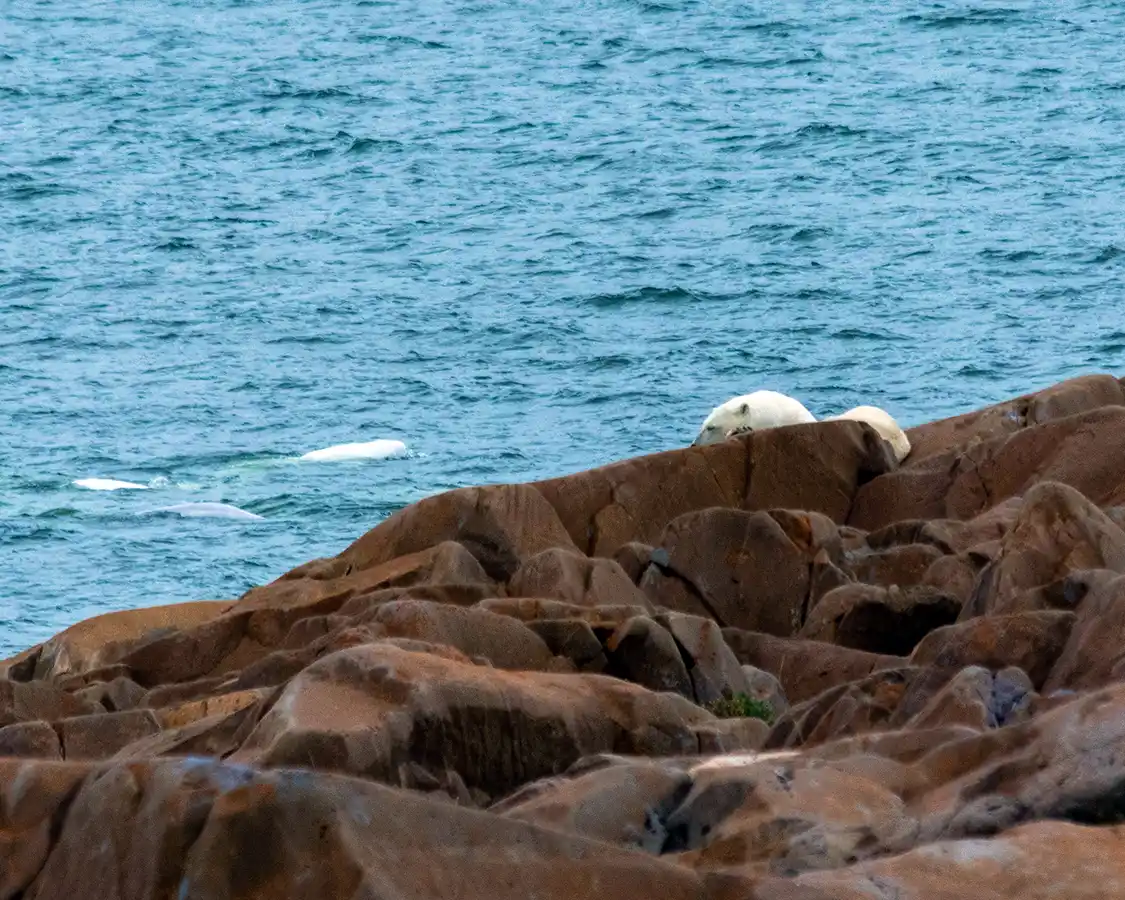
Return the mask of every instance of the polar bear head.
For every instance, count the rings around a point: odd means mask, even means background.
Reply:
[[[710,444],[722,441],[735,434],[744,433],[795,424],[813,423],[817,419],[797,400],[773,391],[763,390],[732,398],[713,410],[703,424],[693,446]]]

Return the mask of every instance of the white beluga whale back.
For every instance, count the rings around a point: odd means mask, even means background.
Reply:
[[[401,455],[406,452],[406,445],[402,441],[391,439],[380,439],[368,442],[340,444],[308,452],[298,458],[303,461],[326,462],[367,459],[383,459]]]
[[[184,517],[201,518],[220,518],[238,520],[264,520],[263,516],[244,510],[232,505],[218,502],[185,502],[149,511],[155,513],[173,513]]]
[[[90,490],[100,491],[131,490],[148,490],[150,486],[141,484],[113,479],[99,478],[95,477],[74,480],[73,484],[78,487]]]
[[[790,425],[812,423],[817,420],[799,401],[784,394],[768,390],[761,390],[748,394],[732,398],[713,410],[703,423],[693,446],[705,445],[723,441],[735,434],[745,433]]]
[[[836,416],[829,417],[836,420],[843,419],[864,422],[868,424],[886,441],[890,444],[898,462],[902,462],[911,452],[911,446],[909,440],[903,430],[889,413],[877,407],[869,406],[858,406]]]

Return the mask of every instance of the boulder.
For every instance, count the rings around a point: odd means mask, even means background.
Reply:
[[[865,584],[853,584],[837,588],[825,595],[811,612],[800,632],[800,637],[884,655],[905,656],[910,654],[918,642],[935,629],[956,621],[962,607],[956,598],[927,587],[916,587],[903,590],[895,586],[886,588]]]
[[[713,620],[676,613],[669,613],[657,619],[672,635],[686,666],[696,702],[705,706],[727,696],[748,692],[749,684],[739,661],[725,641],[718,625]]]
[[[18,757],[28,759],[62,759],[62,750],[58,734],[49,723],[41,721],[27,721],[0,727],[0,757]],[[4,883],[0,875],[0,884]]]
[[[713,618],[721,625],[788,636],[801,626],[809,592],[809,563],[769,513],[721,509],[710,509],[684,515],[671,522],[660,540],[660,549],[666,553],[666,561],[655,559],[641,581],[641,588],[655,604],[683,612]]]
[[[1044,685],[1044,691],[1051,692],[1062,689],[1089,690],[1125,679],[1125,644],[1121,641],[1125,630],[1125,576],[1105,573],[1109,577],[1101,579],[1081,600],[1074,614],[1063,613],[1058,615],[1068,615],[1072,624],[1065,635],[1059,635],[1065,642],[1059,651]]]
[[[921,666],[931,665],[946,668],[963,668],[967,666],[980,666],[994,671],[1012,666],[1018,667],[1027,673],[1036,689],[1041,688],[1067,643],[1075,622],[1075,614],[1067,611],[1035,611],[1005,615],[981,617],[939,628],[927,635],[915,648],[910,658],[911,664]]]
[[[514,597],[537,597],[557,599],[580,606],[647,605],[646,598],[621,566],[609,559],[591,558],[560,548],[550,548],[524,561],[509,583],[508,594]]]
[[[119,662],[133,645],[154,635],[201,624],[220,615],[231,605],[229,601],[198,601],[107,613],[84,620],[68,628],[46,642],[20,655],[18,668],[29,669],[26,676],[16,680],[28,680],[32,677],[39,680],[86,672]]]
[[[658,895],[669,900],[706,900],[701,878],[685,869],[646,854],[464,808],[417,794],[341,777],[295,770],[264,772],[197,759],[125,764],[74,772],[84,778],[64,817],[55,812],[66,801],[60,786],[24,794],[22,820],[34,816],[42,832],[22,831],[20,867],[0,870],[18,893],[27,883],[37,900],[62,900],[78,896],[94,898],[191,896],[192,900],[245,900],[267,897],[313,900],[338,897],[487,898],[491,900],[570,900],[611,890],[620,900],[643,900]],[[62,826],[55,842],[46,836],[52,820]],[[38,769],[22,778],[39,786]]]
[[[622,624],[605,643],[608,662],[606,673],[641,685],[653,691],[670,691],[691,699],[695,697],[692,682],[675,640],[670,632],[648,617],[636,617]]]
[[[87,715],[60,720],[55,726],[60,738],[64,757],[69,760],[84,760],[107,759],[132,742],[160,731],[160,723],[153,711],[144,708],[122,712]]]
[[[909,587],[921,584],[929,568],[946,554],[942,550],[930,543],[915,543],[888,547],[863,554],[850,555],[846,568],[857,581],[875,585]]]
[[[1001,835],[928,844],[905,853],[862,862],[829,871],[806,872],[793,879],[766,878],[754,888],[754,900],[870,900],[874,897],[925,898],[929,900],[961,900],[968,897],[990,900],[1111,900],[1125,887],[1125,826],[1092,828],[1065,822],[1042,822],[1018,828]]]
[[[902,657],[865,652],[818,641],[780,638],[770,635],[729,628],[723,630],[723,636],[741,663],[752,665],[777,677],[790,703],[800,703],[817,696],[829,688],[858,680],[880,669],[900,667],[906,662]]]
[[[667,838],[665,820],[679,805],[690,788],[692,780],[682,769],[668,763],[644,760],[613,765],[569,777],[563,776],[534,783],[490,808],[490,812],[509,818],[564,831],[584,837],[659,854]]]
[[[924,708],[910,719],[909,726],[918,729],[933,728],[950,725],[962,725],[981,730],[999,727],[1024,721],[1029,717],[1034,688],[1029,678],[1021,669],[1013,667],[994,673],[980,666],[970,666],[962,670],[931,698]]]
[[[525,560],[544,550],[554,547],[577,549],[555,511],[540,491],[531,485],[496,485],[477,488],[463,488],[428,497],[397,512],[345,549],[336,559],[344,569],[353,571],[367,569],[406,555],[429,549],[445,541],[457,541],[476,558],[488,577],[498,581],[507,581]]]
[[[71,716],[93,713],[104,709],[98,705],[78,698],[48,683],[38,682],[22,683],[0,679],[0,727],[19,722],[40,720],[54,721]]]
[[[542,639],[515,619],[478,608],[463,608],[419,601],[399,601],[379,606],[373,623],[383,628],[388,636],[410,638],[430,643],[450,645],[468,656],[488,659],[496,667],[509,669],[546,670],[553,660],[553,654]]]
[[[627,543],[655,544],[667,523],[688,512],[709,507],[740,508],[746,495],[747,442],[739,440],[654,454],[628,460],[573,475],[534,483],[534,487],[551,503],[578,548],[592,556],[611,557]]]
[[[493,796],[505,794],[529,781],[560,773],[582,756],[609,751],[659,756],[695,751],[699,744],[691,727],[714,722],[713,717],[682,696],[652,693],[634,684],[596,675],[511,672],[461,663],[380,643],[364,645],[326,655],[293,679],[232,760],[263,766],[297,765],[346,772],[385,781],[395,778],[400,762],[417,762],[433,772],[457,771],[467,785]]]
[[[1107,569],[1125,573],[1125,533],[1092,503],[1071,487],[1048,481],[1036,485],[1026,492],[1019,516],[1001,542],[999,555],[981,574],[972,598],[963,613],[963,617],[1021,612],[1044,608],[1045,601],[1041,589],[1060,582],[1072,571],[1086,569]]]

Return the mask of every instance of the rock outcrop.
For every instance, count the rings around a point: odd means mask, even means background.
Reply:
[[[626,461],[545,482],[452,490],[398,511],[333,558],[314,560],[238,599],[105,614],[0,663],[0,899],[317,898],[649,898],[823,900],[838,898],[1109,898],[1125,896],[1125,388],[1112,376],[1086,376],[982,410],[908,430],[913,451],[900,466],[871,427],[849,420],[797,425]]]

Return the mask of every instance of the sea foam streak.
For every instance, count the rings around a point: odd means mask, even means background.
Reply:
[[[400,455],[406,452],[406,445],[402,441],[390,439],[381,439],[362,443],[346,443],[308,452],[298,458],[305,461],[329,462],[364,459],[382,459]]]
[[[120,480],[100,478],[84,478],[73,481],[74,485],[81,488],[98,491],[111,491],[124,489],[141,490],[148,490],[150,486]]]
[[[201,517],[222,518],[240,520],[263,520],[264,517],[228,504],[215,502],[186,502],[152,510],[149,512],[175,513],[185,517]]]

